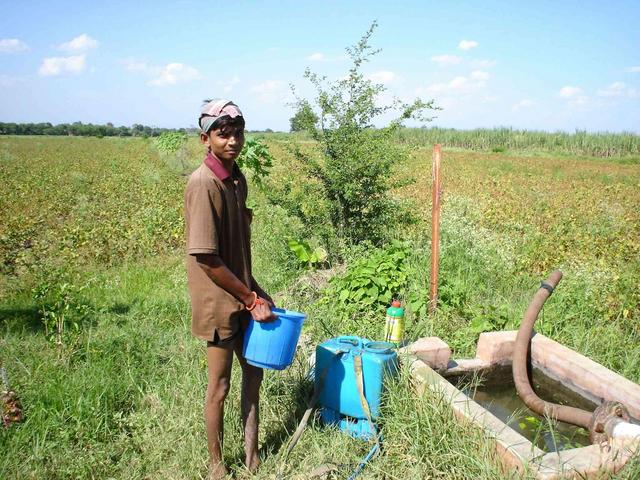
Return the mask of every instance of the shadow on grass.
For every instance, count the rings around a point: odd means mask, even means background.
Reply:
[[[287,392],[290,396],[291,400],[289,405],[285,406],[281,409],[281,415],[287,419],[280,424],[280,428],[267,433],[259,453],[263,456],[277,454],[285,444],[287,444],[302,418],[308,406],[308,403],[313,393],[313,384],[304,378],[297,378],[295,383],[287,385]]]
[[[43,311],[49,307],[33,303],[25,306],[20,306],[0,307],[0,325],[10,332],[26,332],[36,334],[45,330]],[[96,325],[100,314],[105,313],[119,315],[126,315],[132,308],[128,305],[116,303],[105,309],[99,310],[85,303],[78,303],[77,306],[87,306],[88,312],[81,315],[71,315],[68,319],[77,323],[79,328],[87,327]],[[72,304],[71,309],[76,306]]]
[[[42,316],[39,307],[35,306],[20,308],[0,308],[0,324],[10,330],[26,330],[33,333],[39,332],[45,328],[42,320]]]

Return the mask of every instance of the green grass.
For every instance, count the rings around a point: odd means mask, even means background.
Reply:
[[[183,157],[162,156],[143,139],[102,139],[14,138],[0,140],[0,173],[9,180],[0,185],[2,216],[0,239],[3,267],[0,300],[0,360],[24,406],[26,421],[0,431],[0,479],[133,478],[195,479],[205,477],[207,457],[202,407],[206,383],[204,345],[190,335],[190,316],[181,240],[182,173],[199,161],[199,146],[191,140]],[[439,314],[431,318],[407,311],[409,339],[437,334],[451,345],[457,357],[473,355],[478,334],[470,325],[479,315],[497,328],[500,322],[518,323],[541,278],[552,268],[561,267],[566,276],[547,304],[538,330],[633,380],[640,381],[638,229],[638,196],[636,184],[624,179],[639,178],[637,166],[576,158],[528,157],[506,153],[485,154],[445,150]],[[331,335],[383,331],[383,312],[368,311],[349,319],[340,318],[333,303],[322,300],[327,279],[342,270],[302,272],[286,243],[289,237],[304,238],[303,228],[253,188],[250,203],[256,213],[252,232],[254,274],[280,305],[309,313],[304,342],[291,369],[266,373],[261,399],[261,469],[253,478],[243,469],[239,403],[239,369],[236,364],[225,415],[225,460],[237,478],[272,479],[282,467],[286,478],[307,478],[311,469],[330,462],[339,468],[335,478],[346,478],[370,447],[320,424],[315,416],[286,465],[280,466],[282,452],[305,408],[311,386],[306,379],[306,359],[315,344]],[[505,479],[483,432],[456,421],[442,396],[429,392],[416,397],[404,369],[396,382],[388,386],[381,423],[385,439],[383,453],[368,465],[362,478]],[[401,173],[417,181],[404,184],[394,194],[413,199],[417,223],[397,233],[414,247],[407,263],[406,295],[427,292],[429,277],[429,153],[419,149]],[[69,327],[61,348],[45,337],[41,316],[59,300],[54,287],[41,299],[34,298],[33,289],[61,280],[76,287],[64,302],[69,322],[78,322],[78,332]],[[272,150],[281,168],[287,168],[286,150],[274,141]],[[640,461],[627,466],[616,478],[638,478]],[[38,166],[25,163],[26,158],[38,158]]]

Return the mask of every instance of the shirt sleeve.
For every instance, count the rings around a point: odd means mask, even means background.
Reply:
[[[220,217],[217,213],[221,206],[221,193],[217,188],[208,186],[199,179],[188,185],[185,194],[185,227],[187,231],[187,251],[189,255],[200,254],[219,254],[219,239],[218,235],[220,222]]]

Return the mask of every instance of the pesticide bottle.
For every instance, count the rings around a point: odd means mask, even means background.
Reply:
[[[386,314],[385,335],[385,341],[393,343],[398,346],[402,343],[404,335],[404,311],[399,300],[393,300],[391,305],[387,310]]]

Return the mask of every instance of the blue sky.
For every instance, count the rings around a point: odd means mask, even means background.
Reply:
[[[311,97],[313,92],[302,76],[306,67],[332,78],[340,78],[350,66],[344,48],[355,43],[375,19],[379,23],[371,43],[382,50],[365,68],[366,75],[387,87],[387,94],[408,101],[418,96],[426,100],[433,98],[443,109],[432,125],[459,128],[506,126],[543,130],[640,131],[640,1],[619,1],[419,1],[401,2],[355,1],[117,2],[2,2],[0,10],[0,121],[61,123],[77,121],[129,125],[136,123],[165,127],[194,126],[202,98],[231,97],[243,110],[249,129],[288,130],[292,99],[289,84],[295,84],[300,95]]]

